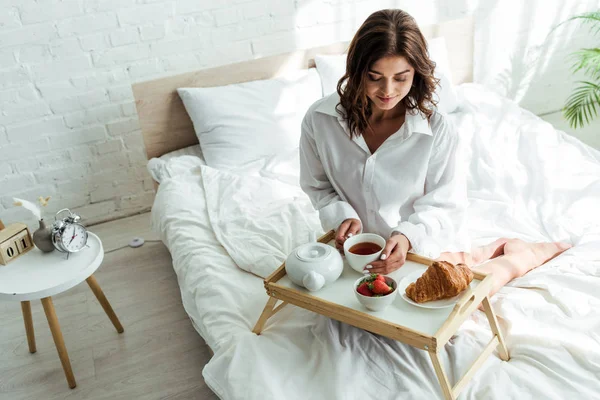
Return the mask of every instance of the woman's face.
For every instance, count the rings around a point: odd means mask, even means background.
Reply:
[[[382,110],[391,110],[409,93],[414,77],[414,69],[403,56],[389,56],[380,59],[373,64],[368,72],[366,83],[366,94],[376,107]]]

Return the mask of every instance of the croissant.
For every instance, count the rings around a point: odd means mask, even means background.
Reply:
[[[417,281],[407,286],[405,291],[407,296],[414,301],[418,303],[454,297],[465,289],[473,279],[473,274],[470,268],[464,264],[455,265],[445,261],[440,262],[433,262]]]

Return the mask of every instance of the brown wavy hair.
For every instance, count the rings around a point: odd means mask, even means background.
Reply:
[[[340,97],[340,102],[336,109],[346,120],[352,136],[364,133],[369,126],[369,118],[372,114],[372,103],[366,94],[365,85],[369,70],[375,62],[384,57],[391,56],[403,56],[415,70],[413,84],[408,94],[401,101],[407,110],[419,110],[429,119],[433,112],[433,108],[437,103],[432,97],[439,80],[433,76],[435,63],[429,59],[426,40],[417,25],[416,21],[407,13],[398,9],[387,9],[378,11],[370,15],[358,30],[351,42],[348,52],[345,75],[338,81],[337,90]]]

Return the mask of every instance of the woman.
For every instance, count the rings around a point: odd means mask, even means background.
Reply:
[[[486,246],[472,249],[463,229],[467,198],[464,172],[459,168],[458,136],[444,116],[436,112],[433,94],[438,81],[433,74],[435,65],[428,57],[426,41],[413,18],[402,10],[381,10],[368,17],[356,34],[349,47],[345,74],[339,82],[337,92],[316,102],[304,118],[300,145],[301,185],[318,211],[325,230],[336,229],[336,244],[339,249],[347,238],[362,231],[376,233],[388,239],[380,259],[365,267],[365,272],[387,274],[401,267],[409,250],[428,257],[455,263],[461,262],[473,267],[493,258],[477,270],[495,274],[494,292],[511,280],[546,262],[571,246],[563,243],[528,243],[515,239],[500,239]]]

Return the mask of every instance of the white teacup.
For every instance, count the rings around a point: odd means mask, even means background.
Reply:
[[[376,234],[370,233],[362,233],[351,237],[345,240],[343,248],[346,259],[351,268],[358,272],[362,273],[366,265],[367,265],[374,261],[379,260],[383,250],[386,244],[386,240],[382,237]],[[375,243],[381,247],[379,251],[371,254],[365,255],[356,254],[349,251],[354,245],[367,242]]]

